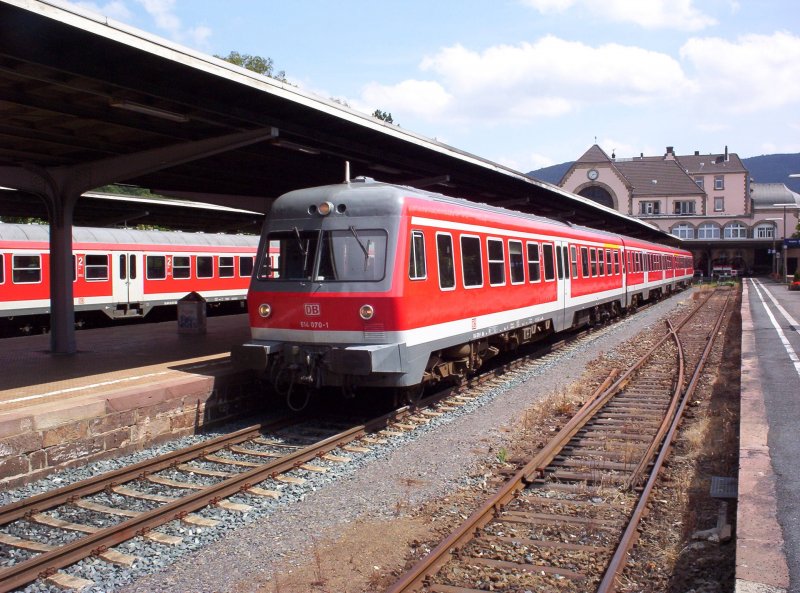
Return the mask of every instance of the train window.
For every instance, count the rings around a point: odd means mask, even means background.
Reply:
[[[455,288],[454,255],[452,237],[447,234],[441,234],[437,233],[436,237],[437,247],[437,256],[439,280],[439,285],[442,290],[451,290]]]
[[[137,258],[136,254],[129,254],[129,279],[134,280],[137,278]]]
[[[234,256],[219,256],[219,278],[229,278],[234,277]]]
[[[385,271],[387,232],[382,229],[357,229],[352,226],[345,230],[322,231],[318,269],[314,277],[315,281],[378,281],[383,279]]]
[[[581,247],[581,254],[582,276],[585,278],[590,277],[588,247]]]
[[[187,279],[191,277],[191,267],[190,269],[191,260],[190,256],[173,256],[173,265],[172,276],[176,279]]]
[[[77,278],[77,269],[78,267],[77,256],[73,254],[72,259],[73,282],[76,282]]]
[[[522,247],[522,241],[509,241],[509,259],[511,284],[518,284],[523,283],[525,279],[524,274],[524,265]]]
[[[568,251],[566,245],[562,249],[562,256],[564,272],[564,277],[568,279],[570,274],[569,273],[569,258]]]
[[[289,281],[306,280],[312,280],[313,266],[318,244],[319,231],[301,231],[295,228],[291,231],[273,232],[268,235],[267,250],[260,255],[259,266],[257,276],[258,280],[285,280]],[[277,263],[272,256],[275,250],[278,254]]]
[[[427,278],[425,255],[424,235],[422,231],[414,230],[411,234],[411,240],[409,262],[409,278],[413,280],[419,280]]]
[[[577,251],[577,247],[573,245],[574,246],[570,246],[571,273],[572,278],[578,278],[578,264]]]
[[[556,258],[558,278],[561,281],[564,277],[564,267],[562,257],[562,246],[556,246]]]
[[[12,255],[12,281],[17,284],[33,283],[37,283],[41,282],[41,257],[38,255]]]
[[[3,253],[0,253],[0,284],[4,284],[5,280],[5,258]]]
[[[606,275],[608,276],[612,275],[612,258],[610,249],[605,251],[606,265]]]
[[[614,270],[614,274],[619,276],[620,272],[620,254],[619,250],[614,250],[613,254]]]
[[[120,254],[119,257],[119,267],[118,265],[119,270],[118,275],[119,275],[119,279],[123,280],[127,279],[127,259],[125,254]]]
[[[85,257],[85,277],[87,281],[107,281],[109,278],[109,263],[107,254],[87,254]]]
[[[240,256],[239,259],[239,277],[247,277],[251,276],[254,268],[254,257]]]
[[[642,263],[641,252],[635,252],[634,255],[634,266],[635,272],[639,273],[642,272]]]
[[[465,287],[475,287],[483,285],[483,279],[480,238],[472,236],[460,236],[463,280]]]
[[[555,279],[555,271],[553,257],[553,244],[542,243],[544,274],[545,281],[551,281]]]
[[[487,239],[487,247],[489,267],[489,281],[491,286],[505,285],[505,265],[503,241],[499,239]]]
[[[528,272],[529,276],[529,282],[538,282],[541,276],[539,246],[537,243],[527,243]]]
[[[196,274],[197,278],[211,278],[214,276],[213,269],[214,271],[213,256],[196,256]]]
[[[591,273],[592,277],[597,277],[597,251],[594,247],[590,249],[591,265]]]
[[[166,260],[165,256],[160,256],[148,255],[146,258],[146,277],[150,280],[166,279]]]

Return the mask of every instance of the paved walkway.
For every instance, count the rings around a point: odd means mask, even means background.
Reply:
[[[800,591],[800,320],[800,293],[768,280],[755,278],[745,280],[742,308],[742,393],[739,492],[737,527],[737,593]]]

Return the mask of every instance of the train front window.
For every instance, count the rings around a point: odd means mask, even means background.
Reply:
[[[352,227],[345,230],[332,230],[323,232],[294,230],[271,233],[267,236],[268,253],[264,254],[259,270],[258,278],[262,280],[309,281],[327,282],[334,281],[379,281],[384,278],[386,257],[387,233],[381,229],[359,229]]]

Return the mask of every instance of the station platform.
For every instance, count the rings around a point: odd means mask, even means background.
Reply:
[[[759,278],[749,278],[743,280],[740,449],[736,541],[736,593],[800,593],[800,438],[800,295],[800,291],[788,291],[786,285]]]
[[[179,334],[176,322],[146,323],[80,331],[76,333],[77,353],[73,355],[54,355],[49,352],[50,335],[40,335],[5,339],[0,350],[0,456],[0,489],[22,483],[20,476],[39,477],[58,469],[104,457],[123,454],[154,443],[189,434],[212,422],[220,421],[254,404],[249,393],[254,378],[248,373],[236,372],[230,364],[229,353],[232,346],[247,341],[250,334],[246,314],[208,317],[205,333]]]

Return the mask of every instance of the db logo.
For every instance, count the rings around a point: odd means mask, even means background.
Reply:
[[[318,304],[304,304],[304,311],[306,316],[320,316],[321,312],[320,305]]]

